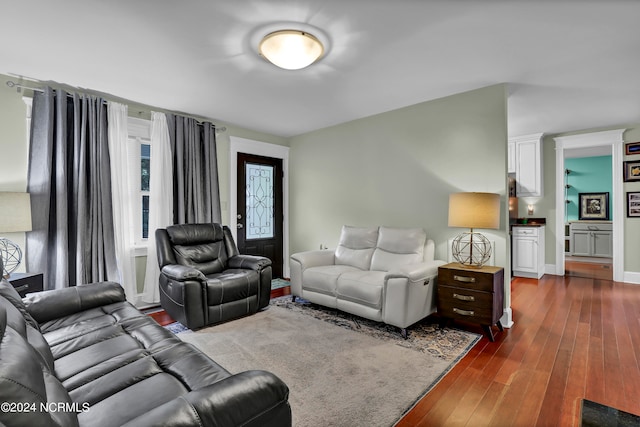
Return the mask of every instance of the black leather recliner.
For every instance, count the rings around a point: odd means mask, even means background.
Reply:
[[[272,277],[271,260],[263,257],[240,254],[228,227],[215,224],[193,224],[175,225],[156,230],[157,254],[161,273],[159,281],[161,305],[171,317],[191,329],[195,329],[257,312],[269,304]]]

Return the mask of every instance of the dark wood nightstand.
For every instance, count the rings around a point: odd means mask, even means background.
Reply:
[[[480,268],[467,267],[457,263],[451,263],[439,267],[437,285],[437,312],[443,319],[441,324],[444,325],[445,319],[461,320],[481,325],[491,341],[495,341],[491,327],[495,324],[501,332],[503,328],[500,319],[503,313],[504,283],[504,269],[500,267],[484,266]]]
[[[9,281],[19,293],[22,298],[28,293],[38,292],[43,291],[43,273],[11,273],[9,279]]]

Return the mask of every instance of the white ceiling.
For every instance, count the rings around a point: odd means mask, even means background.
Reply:
[[[23,0],[16,2],[1,0],[4,6],[0,23],[0,73],[21,75],[44,81],[54,81],[110,94],[136,102],[199,116],[285,137],[461,92],[499,83],[509,83],[509,136],[541,132],[553,133],[640,122],[640,1],[628,0],[502,0],[322,0]],[[255,42],[265,31],[282,22],[302,23],[321,29],[330,42],[328,53],[319,63],[300,71],[282,71],[256,55]]]

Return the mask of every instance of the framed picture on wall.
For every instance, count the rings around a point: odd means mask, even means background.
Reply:
[[[636,160],[632,161],[624,161],[624,181],[627,182],[636,181],[640,181],[640,160]]]
[[[631,142],[633,143],[629,143],[625,144],[625,154],[628,155],[640,154],[640,142]]]
[[[633,217],[640,218],[640,192],[627,192],[627,217]]]
[[[579,193],[579,220],[609,220],[609,192],[603,192],[601,193]]]

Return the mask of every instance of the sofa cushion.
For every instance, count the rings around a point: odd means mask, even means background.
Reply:
[[[422,262],[424,257],[424,247],[427,239],[425,231],[421,228],[402,228],[380,227],[377,245],[372,257],[371,266],[371,270],[389,271],[399,266]]]
[[[48,368],[43,364],[40,356],[28,342],[25,337],[15,330],[7,323],[6,304],[0,304],[0,402],[22,405],[27,410],[5,411],[0,411],[0,425],[13,426],[77,426],[77,420],[73,412],[64,413],[55,411],[49,412],[40,410],[42,405],[53,404],[71,404],[71,399],[56,377],[50,374]]]
[[[207,276],[207,306],[217,305],[228,302],[240,300],[257,295],[259,283],[259,274],[257,270],[234,269],[229,269],[217,274],[212,274]]]
[[[338,278],[336,294],[339,299],[346,300],[378,309],[382,308],[382,290],[384,286],[385,272],[379,271],[354,271],[350,272],[346,272]]]
[[[364,270],[369,270],[371,263],[371,259],[375,249],[378,238],[378,227],[369,228],[359,227],[343,226],[341,233],[340,240],[335,252],[335,264],[352,266]]]
[[[27,310],[19,294],[15,289],[8,281],[3,278],[0,278],[0,297],[2,297],[14,306],[20,313],[26,322],[30,324],[33,328],[39,329],[39,325],[36,321]]]
[[[340,277],[344,272],[362,271],[354,267],[346,265],[331,265],[327,266],[311,267],[306,269],[303,274],[303,289],[328,295],[335,296],[338,277]]]

